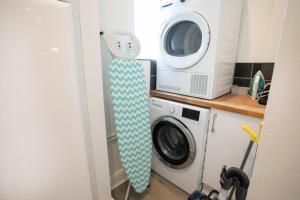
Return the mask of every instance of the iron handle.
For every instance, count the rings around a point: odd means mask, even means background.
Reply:
[[[217,113],[213,113],[213,117],[212,122],[211,132],[214,133],[215,131],[215,122],[217,117]]]

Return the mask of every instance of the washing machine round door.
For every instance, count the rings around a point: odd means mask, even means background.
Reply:
[[[180,168],[184,168],[191,165],[194,160],[196,151],[196,145],[192,134],[186,126],[175,118],[168,116],[164,116],[157,119],[152,125],[152,136],[153,144],[156,154],[161,161],[170,167],[178,169]]]
[[[207,22],[203,16],[193,11],[188,12],[184,12],[176,15],[167,20],[163,24],[161,28],[160,37],[160,52],[163,60],[170,66],[174,68],[186,68],[191,67],[202,59],[205,55],[207,51],[209,45],[210,37],[210,32],[209,27]]]

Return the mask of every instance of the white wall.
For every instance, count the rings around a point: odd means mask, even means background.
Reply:
[[[280,36],[280,32],[282,27],[284,16],[284,8],[285,0],[244,0],[243,17],[241,23],[240,37],[238,55],[238,62],[275,62],[275,55],[279,42]]]
[[[100,19],[101,30],[107,33],[118,30],[121,31],[126,31],[133,32],[134,30],[134,2],[135,0],[99,0],[100,4]]]
[[[135,5],[134,9],[135,15],[134,21],[135,29],[134,31],[137,36],[141,42],[141,52],[138,58],[145,59],[157,59],[159,51],[159,42],[158,38],[159,32],[161,17],[160,0],[151,1],[147,1],[135,0]]]
[[[0,200],[91,200],[92,195],[84,136],[82,126],[74,47],[71,5],[57,1],[21,0],[0,0],[0,91],[1,95],[0,102]]]
[[[272,90],[266,111],[265,118],[265,126],[261,135],[261,142],[258,149],[256,162],[248,199],[250,200],[273,199],[282,199],[297,200],[300,196],[299,184],[300,176],[300,155],[299,157],[300,147],[299,120],[300,102],[300,82],[299,78],[300,70],[300,59],[299,55],[300,49],[300,43],[299,39],[300,31],[300,0],[289,0],[288,6],[278,54],[277,54],[274,74],[272,84]]]

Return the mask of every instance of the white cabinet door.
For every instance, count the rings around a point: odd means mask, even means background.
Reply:
[[[210,124],[208,134],[206,153],[203,178],[203,183],[215,189],[219,190],[220,186],[219,183],[221,170],[224,165],[228,167],[234,166],[235,167],[240,167],[241,163],[250,140],[250,136],[242,129],[242,124],[248,124],[257,134],[259,130],[259,124],[261,119],[224,111],[212,109],[210,120]],[[250,178],[251,174],[252,176],[252,172],[257,146],[258,145],[254,144],[250,154],[244,170]]]

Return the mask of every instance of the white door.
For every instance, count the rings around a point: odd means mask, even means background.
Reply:
[[[1,0],[0,7],[0,90],[1,94],[0,107],[0,200],[89,200],[93,199],[86,147],[82,124],[82,119],[77,74],[72,14],[72,7],[70,3],[54,0]]]
[[[259,124],[261,119],[224,111],[212,109],[211,114],[210,123],[207,141],[207,145],[204,169],[203,179],[203,183],[215,189],[219,190],[220,186],[219,182],[220,178],[220,174],[223,166],[225,165],[228,167],[240,167],[243,158],[249,143],[250,139],[249,135],[242,129],[242,124],[248,124],[254,131],[258,133],[259,129]],[[249,177],[251,177],[256,153],[257,146],[258,145],[254,144],[250,154],[244,170]]]
[[[177,68],[187,68],[192,66],[201,60],[205,55],[209,45],[210,35],[209,27],[205,18],[198,13],[192,11],[188,12],[184,12],[176,15],[167,20],[162,26],[160,34],[160,51],[163,59],[166,63],[172,67]]]

